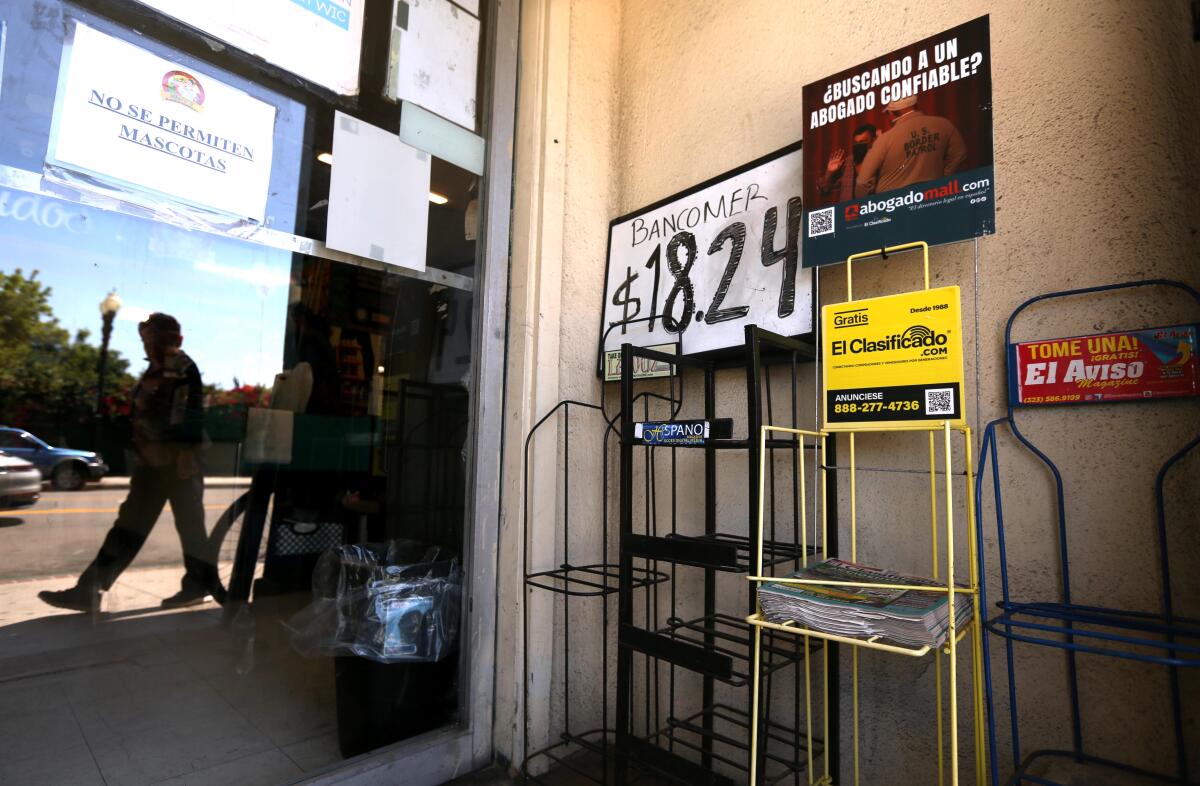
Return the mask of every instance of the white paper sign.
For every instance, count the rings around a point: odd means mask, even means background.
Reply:
[[[751,324],[791,337],[813,331],[813,293],[810,273],[800,272],[801,152],[798,144],[611,222],[601,334],[604,351],[619,349],[622,343],[649,346],[679,341],[684,355],[744,345],[744,326]]]
[[[335,121],[326,246],[335,249],[421,271],[426,267],[431,160],[428,154],[406,144],[395,134],[338,112]]]
[[[447,0],[401,0],[396,5],[398,17],[395,21],[392,72],[389,76],[388,93],[392,99],[410,101],[473,131],[476,127],[477,70],[479,54],[480,20]]]
[[[275,108],[200,71],[166,60],[145,50],[78,23],[62,58],[47,163],[89,175],[120,187],[151,191],[192,205],[262,222],[270,181]]]
[[[260,57],[305,79],[344,95],[357,95],[365,0],[139,0],[145,4],[247,52]]]

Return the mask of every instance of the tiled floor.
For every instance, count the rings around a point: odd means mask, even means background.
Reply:
[[[1096,767],[1083,766],[1061,760],[1047,760],[1044,765],[1035,766],[1030,772],[1067,786],[1150,786],[1161,784],[1161,780],[1149,779]],[[514,778],[498,768],[493,766],[451,782],[448,786],[508,786],[523,783],[520,778]],[[560,767],[536,777],[536,783],[540,786],[594,786],[596,780],[581,777],[570,768]],[[661,781],[645,773],[639,773],[634,781],[639,786],[670,786],[667,781]],[[592,772],[598,772],[598,760],[585,754],[571,763]]]
[[[602,759],[596,753],[585,751],[571,755],[549,770],[538,769],[529,776],[528,785],[520,775],[514,776],[494,765],[450,782],[447,786],[596,786],[604,772]],[[656,776],[642,768],[638,768],[629,775],[632,786],[677,786],[677,782]],[[609,758],[607,783],[615,783],[615,763]],[[537,764],[546,765],[546,758],[540,757]]]
[[[1036,775],[1064,786],[1151,786],[1164,783],[1162,779],[1147,778],[1106,768],[1075,763],[1065,758],[1047,758],[1032,765],[1028,774]]]
[[[256,604],[256,633],[249,651],[222,625],[219,608],[211,604],[185,611],[161,612],[157,602],[177,587],[178,571],[159,577],[152,571],[130,571],[106,601],[106,611],[96,623],[89,615],[56,612],[36,601],[36,590],[68,585],[68,580],[0,584],[0,783],[24,786],[123,786],[237,784],[241,786],[278,786],[341,760],[336,737],[333,667],[328,659],[307,660],[294,653],[279,622],[305,600]]]
[[[497,767],[493,766],[452,781],[444,786],[511,786],[524,785],[520,777],[513,777]],[[541,786],[595,786],[596,780],[583,778],[564,767],[542,774],[535,781],[530,779],[529,783]],[[639,786],[651,786],[643,782],[639,782]]]

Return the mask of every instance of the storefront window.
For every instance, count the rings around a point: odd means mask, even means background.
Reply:
[[[334,109],[396,131],[400,108],[382,96],[388,37],[364,37],[364,61],[379,61],[376,95],[343,96],[204,37],[148,4],[0,1],[6,51],[0,94],[0,549],[0,703],[4,710],[0,782],[151,784],[202,773],[215,782],[281,784],[459,719],[463,579],[480,176],[431,156],[425,274],[329,250],[322,243],[328,219]],[[270,165],[261,173],[261,216],[212,209],[247,202],[245,193],[189,192],[177,181],[149,188],[152,172],[112,178],[103,159],[84,168],[51,157],[73,130],[63,128],[64,56],[81,27],[199,74],[270,117]],[[218,110],[196,106],[196,126],[187,132],[146,113],[134,119],[185,141],[160,152],[217,167],[221,155],[248,162],[267,151],[205,135]],[[163,80],[163,91],[200,105],[192,83]],[[140,111],[124,98],[118,107],[132,118]]]

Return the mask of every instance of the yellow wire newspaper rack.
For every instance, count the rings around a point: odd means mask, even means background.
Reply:
[[[950,785],[959,785],[958,682],[959,644],[969,635],[973,713],[975,783],[984,786],[987,776],[982,670],[982,628],[977,561],[971,428],[944,420],[918,424],[876,424],[837,431],[849,437],[850,561],[857,561],[857,469],[854,435],[859,432],[928,432],[931,554],[932,579],[942,581],[941,558],[939,548],[939,511],[937,441],[943,444],[945,568],[945,585],[861,584],[828,580],[786,578],[763,575],[765,472],[760,472],[755,571],[747,580],[760,584],[769,582],[833,586],[850,584],[864,587],[946,592],[950,612],[948,637],[935,654],[937,786],[946,786],[946,747],[949,751]],[[932,646],[908,647],[885,642],[876,637],[863,639],[822,632],[793,622],[773,623],[764,618],[761,606],[756,604],[756,612],[745,619],[754,628],[750,785],[757,786],[762,630],[767,629],[803,636],[809,786],[833,786],[827,755],[820,775],[814,771],[812,694],[809,639],[817,638],[850,646],[852,655],[853,785],[860,785],[859,684],[859,650],[866,648],[914,658],[925,657],[935,650]],[[968,556],[968,582],[965,587],[956,585],[952,433],[962,434],[965,462]],[[760,467],[768,466],[767,433],[791,434],[793,439],[813,441],[819,452],[819,519],[820,543],[824,557],[827,530],[825,476],[830,471],[826,459],[826,442],[830,432],[763,425],[759,435]],[[959,628],[954,610],[955,595],[966,592],[971,595],[972,611],[969,623]],[[801,565],[808,566],[808,507],[800,506]],[[924,286],[929,289],[928,244],[918,242],[886,249],[883,253],[919,248],[924,251]],[[800,449],[796,466],[801,501],[807,499],[805,450]],[[829,740],[828,683],[823,679],[822,723],[824,739]],[[880,255],[880,250],[851,256],[847,263],[847,299],[852,299],[851,263],[858,258]],[[828,648],[821,647],[825,674],[830,667]],[[949,692],[949,720],[945,723],[943,705]],[[948,680],[944,679],[942,656],[947,659]]]

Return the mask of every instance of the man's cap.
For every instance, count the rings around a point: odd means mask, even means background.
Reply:
[[[152,313],[138,325],[139,331],[151,328],[165,333],[178,335],[182,333],[180,323],[173,316],[160,312]]]
[[[916,104],[917,98],[915,94],[907,97],[901,98],[890,102],[885,106],[885,110],[893,112],[911,108]]]

